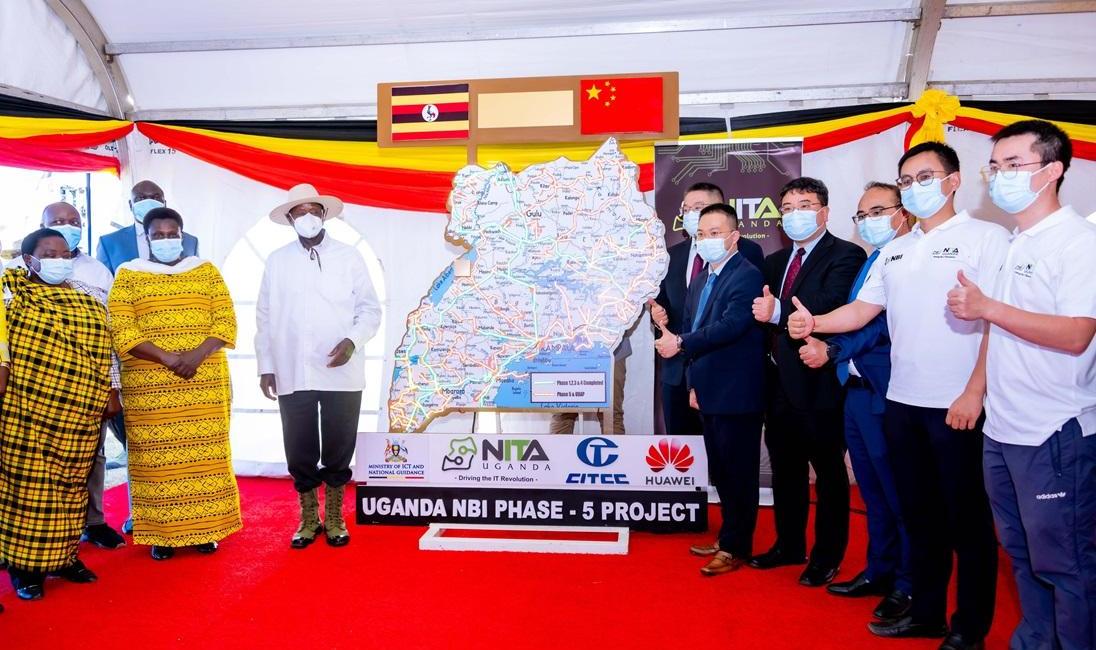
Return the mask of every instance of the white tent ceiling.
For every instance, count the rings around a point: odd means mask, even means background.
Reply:
[[[675,70],[681,72],[682,114],[720,116],[786,108],[914,98],[927,83],[966,97],[1096,97],[1096,2],[978,2],[971,0],[835,0],[824,3],[805,0],[674,0],[630,2],[619,0],[421,0],[414,3],[372,0],[188,0],[4,0],[0,16],[0,84],[138,118],[370,117],[375,113],[375,83],[385,81]],[[88,91],[89,69],[105,90],[100,98]],[[83,45],[88,62],[73,63],[74,42]],[[64,26],[78,38],[64,41]]]

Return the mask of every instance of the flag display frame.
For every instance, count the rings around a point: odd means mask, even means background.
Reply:
[[[377,142],[380,147],[404,147],[448,145],[474,147],[481,144],[522,144],[602,141],[611,134],[621,140],[643,140],[676,139],[679,135],[679,80],[677,71],[676,72],[589,74],[563,76],[398,82],[379,83],[377,89]],[[583,91],[582,82],[593,79],[604,80],[639,78],[661,78],[661,131],[582,133],[581,126]],[[468,84],[468,136],[431,139],[424,137],[411,140],[397,140],[393,138],[393,89],[409,87],[450,86],[458,84]],[[481,95],[520,95],[524,93],[549,93],[566,91],[572,92],[570,124],[565,113],[556,116],[530,115],[531,126],[515,126],[521,117],[507,120],[507,126],[493,127],[480,124],[479,99]]]

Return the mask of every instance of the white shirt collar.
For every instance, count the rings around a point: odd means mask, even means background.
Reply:
[[[825,236],[825,230],[821,234],[811,241],[805,244],[802,244],[798,242],[793,242],[793,247],[792,254],[793,258],[799,249],[805,249],[804,256],[805,257],[809,256],[813,250]]]
[[[1027,236],[1032,237],[1043,231],[1054,227],[1074,216],[1081,217],[1070,205],[1065,205],[1048,215],[1031,227],[1024,231],[1020,231],[1018,226],[1012,230],[1013,239],[1020,236]]]

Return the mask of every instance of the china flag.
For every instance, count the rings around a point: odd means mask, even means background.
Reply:
[[[602,134],[648,132],[661,132],[663,128],[663,80],[661,76],[600,79],[581,79],[580,112],[581,134]]]

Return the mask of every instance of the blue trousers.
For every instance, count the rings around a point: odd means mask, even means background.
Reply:
[[[868,388],[848,388],[844,411],[846,443],[859,490],[867,510],[868,541],[866,575],[872,582],[894,582],[894,588],[912,595],[910,542],[900,515],[901,509],[883,428],[884,415],[872,413],[873,391]]]
[[[1001,543],[1011,558],[1022,610],[1022,620],[1011,638],[1010,647],[1015,650],[1042,649],[1082,650],[1096,648],[1096,435],[1082,437],[1078,421],[1073,418],[1039,447],[1004,444],[985,437],[983,454],[985,481]]]

